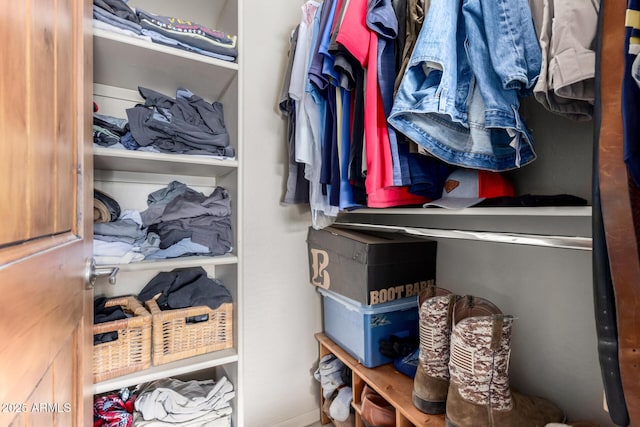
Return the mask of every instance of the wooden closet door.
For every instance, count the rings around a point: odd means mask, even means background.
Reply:
[[[92,292],[85,288],[85,269],[91,253],[92,223],[91,93],[92,69],[91,2],[83,0],[2,0],[0,23],[0,381],[0,426],[91,426],[91,350]]]

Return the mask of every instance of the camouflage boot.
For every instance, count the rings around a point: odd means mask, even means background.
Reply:
[[[446,427],[544,427],[547,423],[564,421],[563,413],[555,404],[540,398],[527,396],[512,392],[509,385],[508,373],[513,317],[501,314],[497,307],[493,313],[487,311],[493,304],[479,298],[463,297],[454,307],[449,368],[451,377],[446,408]],[[484,305],[484,310],[477,309]]]
[[[419,309],[419,329],[420,333],[419,360],[414,381],[412,397],[414,406],[422,412],[429,414],[441,414],[445,412],[447,393],[449,385],[449,346],[451,327],[451,315],[455,301],[460,297],[445,289],[432,286],[424,290],[418,297]]]

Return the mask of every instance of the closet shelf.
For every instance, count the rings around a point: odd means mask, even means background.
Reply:
[[[392,208],[378,209],[370,208],[356,209],[348,212],[347,215],[351,213],[358,214],[403,215],[426,215],[449,216],[481,216],[485,217],[492,216],[498,217],[503,216],[551,217],[590,217],[592,213],[592,206],[580,206],[578,207],[475,207],[463,209],[423,208]]]
[[[335,225],[361,230],[378,231],[397,232],[420,237],[457,239],[523,245],[592,251],[592,240],[590,237],[568,236],[559,236],[505,232],[444,229],[417,227],[411,227],[396,225],[385,225],[366,223],[358,223],[336,222]]]
[[[125,272],[151,270],[169,270],[179,268],[203,266],[204,267],[208,266],[231,265],[238,263],[238,256],[231,254],[227,254],[219,256],[191,256],[160,260],[150,260],[135,262],[127,264],[101,265],[98,267],[105,268],[118,267],[121,272]]]
[[[152,173],[158,173],[189,176],[223,176],[238,168],[238,160],[222,160],[204,156],[177,154],[170,154],[107,148],[103,147],[94,147],[94,168],[100,170]]]
[[[132,386],[164,378],[185,374],[231,363],[238,362],[238,356],[235,349],[229,349],[201,355],[157,366],[152,366],[151,368],[94,384],[94,394],[97,394]]]
[[[94,27],[94,81],[103,84],[135,90],[143,80],[146,86],[161,91],[174,90],[178,87],[185,87],[205,99],[217,100],[221,98],[237,74],[239,67],[237,63],[226,61],[139,39],[100,29]],[[109,72],[115,66],[119,72]]]
[[[360,209],[339,214],[338,221],[343,223],[386,226],[396,227],[388,231],[409,232],[403,228],[411,229],[410,233],[427,237],[434,237],[529,245],[591,250],[591,206],[568,207],[474,207],[463,209],[419,208]]]

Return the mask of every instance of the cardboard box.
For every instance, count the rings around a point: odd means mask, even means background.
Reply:
[[[430,284],[435,284],[437,242],[396,233],[357,231],[332,226],[317,230],[310,227],[307,236],[310,278],[311,284],[337,293],[365,305],[373,305],[385,303],[399,299],[416,296]]]
[[[366,367],[372,368],[394,361],[380,353],[381,342],[385,340],[390,340],[392,336],[400,338],[414,338],[417,342],[419,320],[417,298],[406,298],[372,306],[363,305],[330,291],[318,288],[318,292],[323,296],[323,322],[325,334],[334,341]]]

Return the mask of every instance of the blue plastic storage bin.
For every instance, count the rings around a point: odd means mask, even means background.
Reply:
[[[370,368],[393,362],[393,360],[382,355],[379,350],[380,342],[389,338],[393,335],[402,338],[418,336],[418,316],[417,297],[401,299],[387,303],[370,306],[364,305],[333,292],[318,287],[318,291],[323,297],[324,333],[363,365]]]

